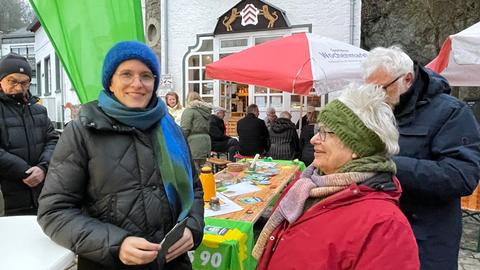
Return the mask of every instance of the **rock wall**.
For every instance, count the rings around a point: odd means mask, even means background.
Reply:
[[[371,49],[377,46],[389,46],[395,44],[399,44],[412,58],[423,64],[427,63],[436,56],[443,42],[448,35],[456,33],[472,25],[480,20],[480,0],[362,0],[362,9],[361,46],[366,49]]]

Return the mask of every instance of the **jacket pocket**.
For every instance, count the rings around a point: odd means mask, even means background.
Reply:
[[[400,136],[399,140],[400,150],[399,156],[404,156],[420,158],[428,158],[430,155],[430,148],[429,127],[425,126],[410,126],[406,127],[401,127],[399,130]]]

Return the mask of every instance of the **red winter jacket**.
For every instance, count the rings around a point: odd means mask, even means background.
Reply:
[[[325,199],[311,207],[293,224],[283,223],[272,233],[257,267],[258,270],[271,269],[279,269],[283,270],[296,269],[325,269],[329,270],[342,269],[398,269],[407,270],[420,268],[417,245],[409,223],[398,207],[398,201],[401,193],[401,189],[398,180],[393,178],[398,190],[391,192],[377,191],[369,187],[355,184],[344,190]]]

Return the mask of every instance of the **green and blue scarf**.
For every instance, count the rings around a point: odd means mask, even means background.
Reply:
[[[167,108],[164,102],[154,96],[148,107],[144,109],[134,109],[126,107],[118,101],[108,91],[104,90],[99,93],[98,104],[107,115],[126,125],[135,127],[141,130],[145,130],[154,126],[154,150],[156,155],[157,163],[160,169],[163,183],[168,200],[171,205],[175,209],[182,208],[178,220],[179,222],[187,216],[192,205],[194,196],[193,191],[193,182],[191,161],[187,144],[180,128],[168,113]]]

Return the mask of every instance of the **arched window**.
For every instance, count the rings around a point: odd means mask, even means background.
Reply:
[[[213,103],[214,95],[214,81],[205,78],[206,65],[213,62],[213,37],[201,37],[198,46],[191,51],[187,56],[186,61],[186,75],[185,84],[186,92],[193,91],[198,92],[205,102]]]

